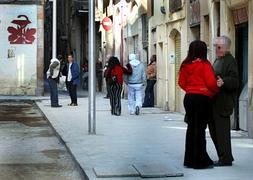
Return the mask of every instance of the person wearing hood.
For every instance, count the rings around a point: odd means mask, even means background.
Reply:
[[[51,107],[55,107],[56,108],[61,107],[63,106],[59,105],[58,94],[58,90],[57,83],[59,82],[59,78],[60,72],[61,63],[57,58],[53,58],[50,63],[49,68],[47,72],[47,77],[49,84],[50,89],[50,93]]]
[[[202,41],[196,40],[191,43],[189,48],[188,55],[182,64],[179,73],[179,78],[178,83],[181,88],[186,92],[184,99],[184,105],[187,117],[187,127],[185,149],[184,165],[189,168],[200,169],[213,167],[213,162],[209,156],[206,150],[206,142],[205,131],[210,118],[212,115],[212,100],[213,96],[219,92],[219,87],[218,87],[214,71],[211,64],[207,59],[207,45]]]
[[[135,114],[139,116],[143,101],[143,88],[146,81],[146,74],[144,64],[139,60],[137,58],[136,54],[130,54],[129,57],[130,64],[132,68],[132,74],[127,76],[128,92],[128,103],[129,111],[131,115],[134,115]]]

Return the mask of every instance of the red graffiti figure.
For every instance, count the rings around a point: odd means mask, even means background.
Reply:
[[[11,45],[12,44],[31,44],[34,42],[35,38],[36,29],[34,28],[28,28],[27,25],[32,23],[26,15],[19,15],[18,18],[19,18],[18,20],[14,20],[10,23],[16,24],[17,26],[17,28],[13,27],[8,27],[8,29],[7,29],[10,34],[9,38],[8,39]],[[25,18],[23,19],[19,19],[21,18]]]

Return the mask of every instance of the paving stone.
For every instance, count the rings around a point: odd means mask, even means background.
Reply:
[[[137,163],[132,166],[139,172],[139,173],[142,178],[157,178],[174,177],[180,177],[184,175],[184,174],[180,172],[177,168],[169,166],[170,165],[162,164],[143,164]]]
[[[93,168],[95,175],[96,173],[97,178],[105,178],[122,177],[138,177],[139,175],[139,174],[135,169],[133,166],[129,165],[130,166],[115,166],[97,167]]]

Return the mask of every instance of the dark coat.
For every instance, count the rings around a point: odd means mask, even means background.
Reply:
[[[73,62],[71,66],[72,81],[74,85],[80,85],[80,72],[78,64],[75,62]],[[63,75],[66,76],[66,81],[67,81],[69,66],[69,64],[67,64],[64,68],[62,72]]]
[[[222,116],[227,117],[231,115],[235,106],[237,99],[237,93],[239,86],[239,79],[238,68],[237,63],[234,57],[229,53],[228,53],[221,59],[220,59],[222,64],[221,67],[221,72],[219,72],[215,69],[214,68],[216,76],[220,76],[223,80],[224,84],[221,88],[219,93],[214,97],[214,103],[217,114],[218,113]],[[217,58],[216,61],[218,60]]]

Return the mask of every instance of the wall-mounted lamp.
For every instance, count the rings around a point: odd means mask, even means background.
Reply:
[[[164,6],[161,6],[160,10],[162,14],[166,14],[166,10]]]

